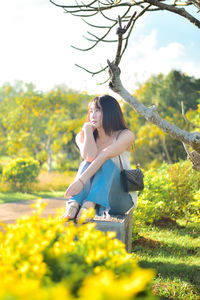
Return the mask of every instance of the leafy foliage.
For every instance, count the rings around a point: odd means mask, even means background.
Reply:
[[[0,243],[1,247],[0,266],[0,300],[13,299],[21,300],[28,299],[50,300],[57,299],[92,299],[101,300],[105,299],[112,300],[127,300],[136,299],[142,292],[142,299],[156,299],[150,292],[148,286],[154,275],[154,271],[150,269],[143,269],[138,266],[132,255],[127,253],[122,242],[112,238],[115,236],[110,231],[106,234],[100,231],[95,230],[95,223],[75,226],[73,222],[69,222],[66,227],[57,217],[53,218],[43,219],[40,216],[43,206],[40,201],[35,204],[37,210],[35,215],[31,217],[25,217],[17,220],[16,224],[11,224],[5,228],[5,233],[0,232]]]
[[[0,183],[2,179],[3,167],[0,163]]]
[[[177,111],[181,112],[181,103],[183,100],[186,111],[190,108],[191,109],[196,109],[197,101],[199,98],[200,84],[200,80],[193,77],[187,75],[179,71],[173,70],[166,76],[162,74],[156,76],[152,76],[143,84],[141,84],[140,88],[136,92],[136,97],[143,103],[148,106],[153,105],[153,104],[157,106],[160,113],[169,113],[167,108],[172,107]]]
[[[147,106],[156,105],[159,114],[165,119],[171,123],[178,126],[182,129],[190,132],[194,130],[193,126],[192,126],[183,119],[181,103],[183,101],[185,110],[189,120],[198,126],[199,120],[199,113],[198,109],[200,85],[200,80],[186,75],[181,72],[174,70],[167,75],[159,74],[160,75],[150,77],[147,81],[140,85],[138,89],[134,92],[134,96],[141,102]],[[146,121],[127,105],[124,105],[124,110],[128,124],[137,137],[136,142],[136,149],[134,156],[141,166],[147,168],[160,166],[163,161],[170,163],[174,163],[182,159],[186,159],[186,153],[181,142],[172,138],[161,130],[156,126]]]
[[[12,160],[8,165],[4,167],[3,172],[3,178],[4,182],[8,182],[11,186],[13,191],[18,191],[16,190],[22,191],[26,191],[30,189],[31,183],[32,183],[37,180],[36,179],[39,173],[40,167],[38,161],[32,159],[32,158],[27,159],[17,158],[19,159]]]
[[[193,124],[193,130],[196,131],[200,132],[200,101],[199,99],[199,104],[197,106],[197,110],[191,110],[191,109],[187,112],[186,117],[189,119],[187,120]]]
[[[142,222],[152,223],[163,217],[168,217],[173,219],[184,218],[190,221],[199,221],[200,209],[200,199],[199,195],[200,187],[200,174],[191,168],[191,165],[189,161],[181,162],[171,165],[164,164],[158,169],[151,169],[145,173],[145,189],[140,194],[138,202],[138,207],[134,212],[134,218],[136,223],[140,226]],[[137,225],[135,228],[137,232]]]
[[[43,169],[65,171],[67,170],[72,171],[77,170],[80,160],[80,156],[79,151],[75,144],[75,137],[85,120],[89,100],[93,98],[93,96],[71,90],[64,86],[59,86],[47,92],[37,91],[33,85],[19,82],[14,85],[6,84],[0,87],[0,99],[1,103],[0,120],[0,156],[17,157],[32,157],[38,161]],[[155,104],[158,108],[159,112],[163,118],[185,130],[192,131],[198,131],[199,117],[199,101],[200,81],[181,72],[173,70],[166,76],[160,74],[157,76],[153,76],[145,82],[134,92],[134,96],[140,101],[148,106]],[[186,158],[186,153],[181,142],[173,139],[168,135],[162,132],[159,128],[152,124],[147,123],[143,117],[139,115],[127,104],[121,104],[128,126],[136,135],[136,149],[132,156],[132,163],[135,159],[140,163],[143,168],[159,167],[163,161],[173,163]],[[183,100],[187,118],[192,122],[197,125],[197,129],[190,124],[186,123],[181,113],[181,102]]]
[[[34,86],[28,85],[23,85],[18,83],[18,85],[13,87],[8,85],[3,87],[0,96],[2,97],[1,104],[0,120],[2,125],[0,131],[0,154],[11,156],[16,155],[26,157],[32,157],[40,162],[40,166],[46,163],[46,168],[52,169],[58,162],[62,165],[67,160],[75,160],[79,159],[79,153],[74,142],[75,136],[80,129],[84,121],[86,115],[89,98],[87,94],[72,91],[66,88],[57,87],[50,91],[45,93],[35,90]]]

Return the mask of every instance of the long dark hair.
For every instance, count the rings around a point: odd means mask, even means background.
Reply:
[[[120,130],[127,129],[127,126],[120,106],[117,100],[111,96],[107,95],[102,95],[104,96],[99,96],[94,98],[89,104],[88,115],[87,117],[87,121],[90,121],[89,117],[90,109],[91,104],[94,103],[96,108],[102,109],[103,115],[102,125],[104,130],[107,135],[111,135],[112,132]],[[94,134],[95,139],[97,138],[98,134],[97,129],[96,131],[95,129]]]

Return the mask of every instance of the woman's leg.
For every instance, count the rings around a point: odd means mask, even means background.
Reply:
[[[71,220],[75,219],[84,200],[87,196],[90,190],[91,184],[92,179],[91,179],[87,181],[80,193],[71,197],[66,202],[66,209],[64,215],[61,217],[64,219]],[[85,161],[84,161],[80,164],[76,177],[77,179],[87,168],[90,164],[89,162]]]
[[[71,199],[67,200],[66,204],[68,204],[73,201],[76,201],[80,206],[84,203],[83,202],[87,197],[90,191],[92,179],[89,179],[85,184],[83,188],[80,193],[69,198]],[[80,164],[76,177],[77,178],[87,169],[90,164],[91,163],[85,160]]]
[[[133,202],[131,197],[128,193],[123,191],[123,189],[120,177],[121,170],[118,169],[118,172],[115,173],[112,184],[110,188],[109,195],[109,203],[110,207],[109,214],[114,215],[118,215],[126,213],[133,205]]]
[[[131,197],[128,193],[124,192],[121,184],[120,177],[120,170],[114,163],[111,159],[108,159],[96,173],[93,178],[93,179],[90,191],[86,199],[84,200],[93,202],[102,206],[106,209],[104,210],[109,210],[109,214],[123,214],[131,208],[133,204]]]

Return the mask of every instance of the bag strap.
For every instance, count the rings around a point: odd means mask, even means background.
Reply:
[[[124,169],[123,166],[120,155],[119,154],[119,159],[121,171],[125,170]]]
[[[120,155],[119,156],[120,167],[123,172],[124,169]],[[138,168],[140,164],[139,163],[135,161],[135,164],[137,168]],[[122,131],[121,129],[120,132],[117,134],[116,139],[117,140],[119,136]],[[135,141],[134,143],[134,149],[135,147]],[[131,146],[132,148],[133,151],[133,145]]]

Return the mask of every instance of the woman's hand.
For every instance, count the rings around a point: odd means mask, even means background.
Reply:
[[[85,122],[82,128],[83,131],[91,128],[94,133],[95,128],[92,123],[88,122]]]
[[[76,138],[76,142],[80,149],[79,140],[82,145],[84,142],[84,134],[85,136],[86,135],[88,130],[91,130],[91,132],[94,132],[95,128],[92,124],[93,123],[87,122],[85,122],[81,130],[77,135]],[[84,130],[85,131],[85,135],[84,132]]]
[[[75,181],[69,186],[65,192],[64,196],[67,198],[71,197],[72,196],[77,195],[83,188],[83,183],[82,185],[81,181],[77,180]]]

